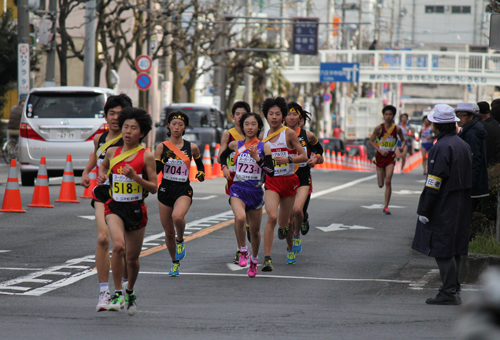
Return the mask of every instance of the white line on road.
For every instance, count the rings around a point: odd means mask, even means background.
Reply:
[[[218,195],[209,195],[211,196],[201,197],[195,197],[191,198],[194,200],[208,200],[214,198],[218,197],[216,196]]]
[[[331,281],[359,282],[380,282],[395,283],[408,284],[412,281],[404,280],[374,279],[358,279],[336,278],[308,277],[294,276],[267,275],[258,275],[254,278],[265,278],[288,279],[316,280]],[[182,275],[203,276],[228,277],[243,277],[248,278],[247,274],[216,273],[198,273],[182,272],[181,276]],[[141,271],[140,274],[149,275],[168,275],[168,272],[145,272]]]
[[[0,250],[0,253],[6,253],[12,251],[10,250]]]
[[[23,270],[32,271],[38,271],[44,269],[42,268],[27,268],[23,267],[19,268],[5,267],[0,267],[0,270],[14,270],[25,271]]]
[[[311,194],[311,199],[327,194],[347,188],[355,185],[362,182],[370,180],[376,178],[376,175],[372,175],[370,176],[361,178],[344,184],[339,186],[333,187],[329,189],[317,192]]]

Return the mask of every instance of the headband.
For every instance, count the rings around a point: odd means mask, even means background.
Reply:
[[[293,107],[289,109],[289,112],[294,112],[299,114],[300,115],[302,114],[296,110],[295,111],[295,107],[294,109]]]

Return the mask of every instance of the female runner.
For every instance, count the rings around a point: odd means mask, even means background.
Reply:
[[[423,170],[423,175],[427,175],[427,154],[433,145],[433,134],[430,121],[426,118],[428,117],[426,115],[423,119],[423,125],[422,129],[420,133],[421,146],[422,162]]]

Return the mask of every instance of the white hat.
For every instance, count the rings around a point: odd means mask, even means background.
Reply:
[[[455,111],[456,112],[460,112],[460,111],[464,112],[468,112],[473,114],[477,114],[479,111],[479,107],[476,105],[478,104],[468,103],[458,103],[456,108]],[[476,112],[475,107],[476,106],[478,110]]]
[[[452,123],[460,121],[460,119],[456,117],[455,112],[455,110],[450,106],[446,104],[438,104],[434,106],[434,111],[430,113],[427,117],[428,120],[434,123],[440,123],[438,124],[448,123]]]

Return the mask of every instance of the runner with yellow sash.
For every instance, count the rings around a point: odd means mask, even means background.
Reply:
[[[388,208],[392,191],[392,179],[396,158],[395,150],[398,142],[397,136],[399,136],[401,143],[401,152],[405,145],[405,140],[400,126],[394,124],[394,119],[397,109],[393,105],[388,105],[383,108],[382,112],[384,117],[384,123],[377,126],[370,137],[369,144],[377,150],[375,158],[378,184],[381,189],[385,185],[385,196],[383,213],[387,215],[391,214]],[[378,139],[377,143],[374,139]]]
[[[291,214],[295,195],[300,183],[298,177],[295,173],[295,165],[299,163],[307,161],[307,156],[299,141],[298,137],[294,131],[283,126],[283,121],[288,113],[288,106],[286,100],[281,97],[267,98],[263,103],[262,108],[265,117],[271,129],[262,133],[260,137],[271,149],[274,166],[274,176],[267,179],[265,185],[266,190],[265,195],[266,209],[268,216],[264,232],[264,246],[265,258],[263,271],[272,271],[273,269],[271,254],[274,232],[277,222],[279,226],[278,231],[278,237],[282,239],[286,238],[288,247],[286,263],[291,264],[295,263],[295,254],[293,251],[292,233],[288,233],[288,220]],[[297,218],[294,223],[302,224],[302,218]]]
[[[140,268],[139,259],[145,233],[145,228],[148,219],[146,206],[144,202],[147,193],[157,193],[157,180],[154,156],[140,145],[143,138],[148,134],[152,127],[152,121],[150,115],[143,109],[129,107],[122,110],[119,119],[119,125],[122,130],[124,146],[109,149],[99,169],[97,180],[97,185],[103,185],[108,178],[110,182],[111,199],[106,202],[105,207],[106,220],[113,245],[111,261],[115,292],[109,305],[109,311],[118,311],[124,307],[129,315],[134,315],[137,307],[134,288]],[[125,254],[128,273],[128,279],[126,287],[122,287],[122,276],[124,269],[123,258]]]

